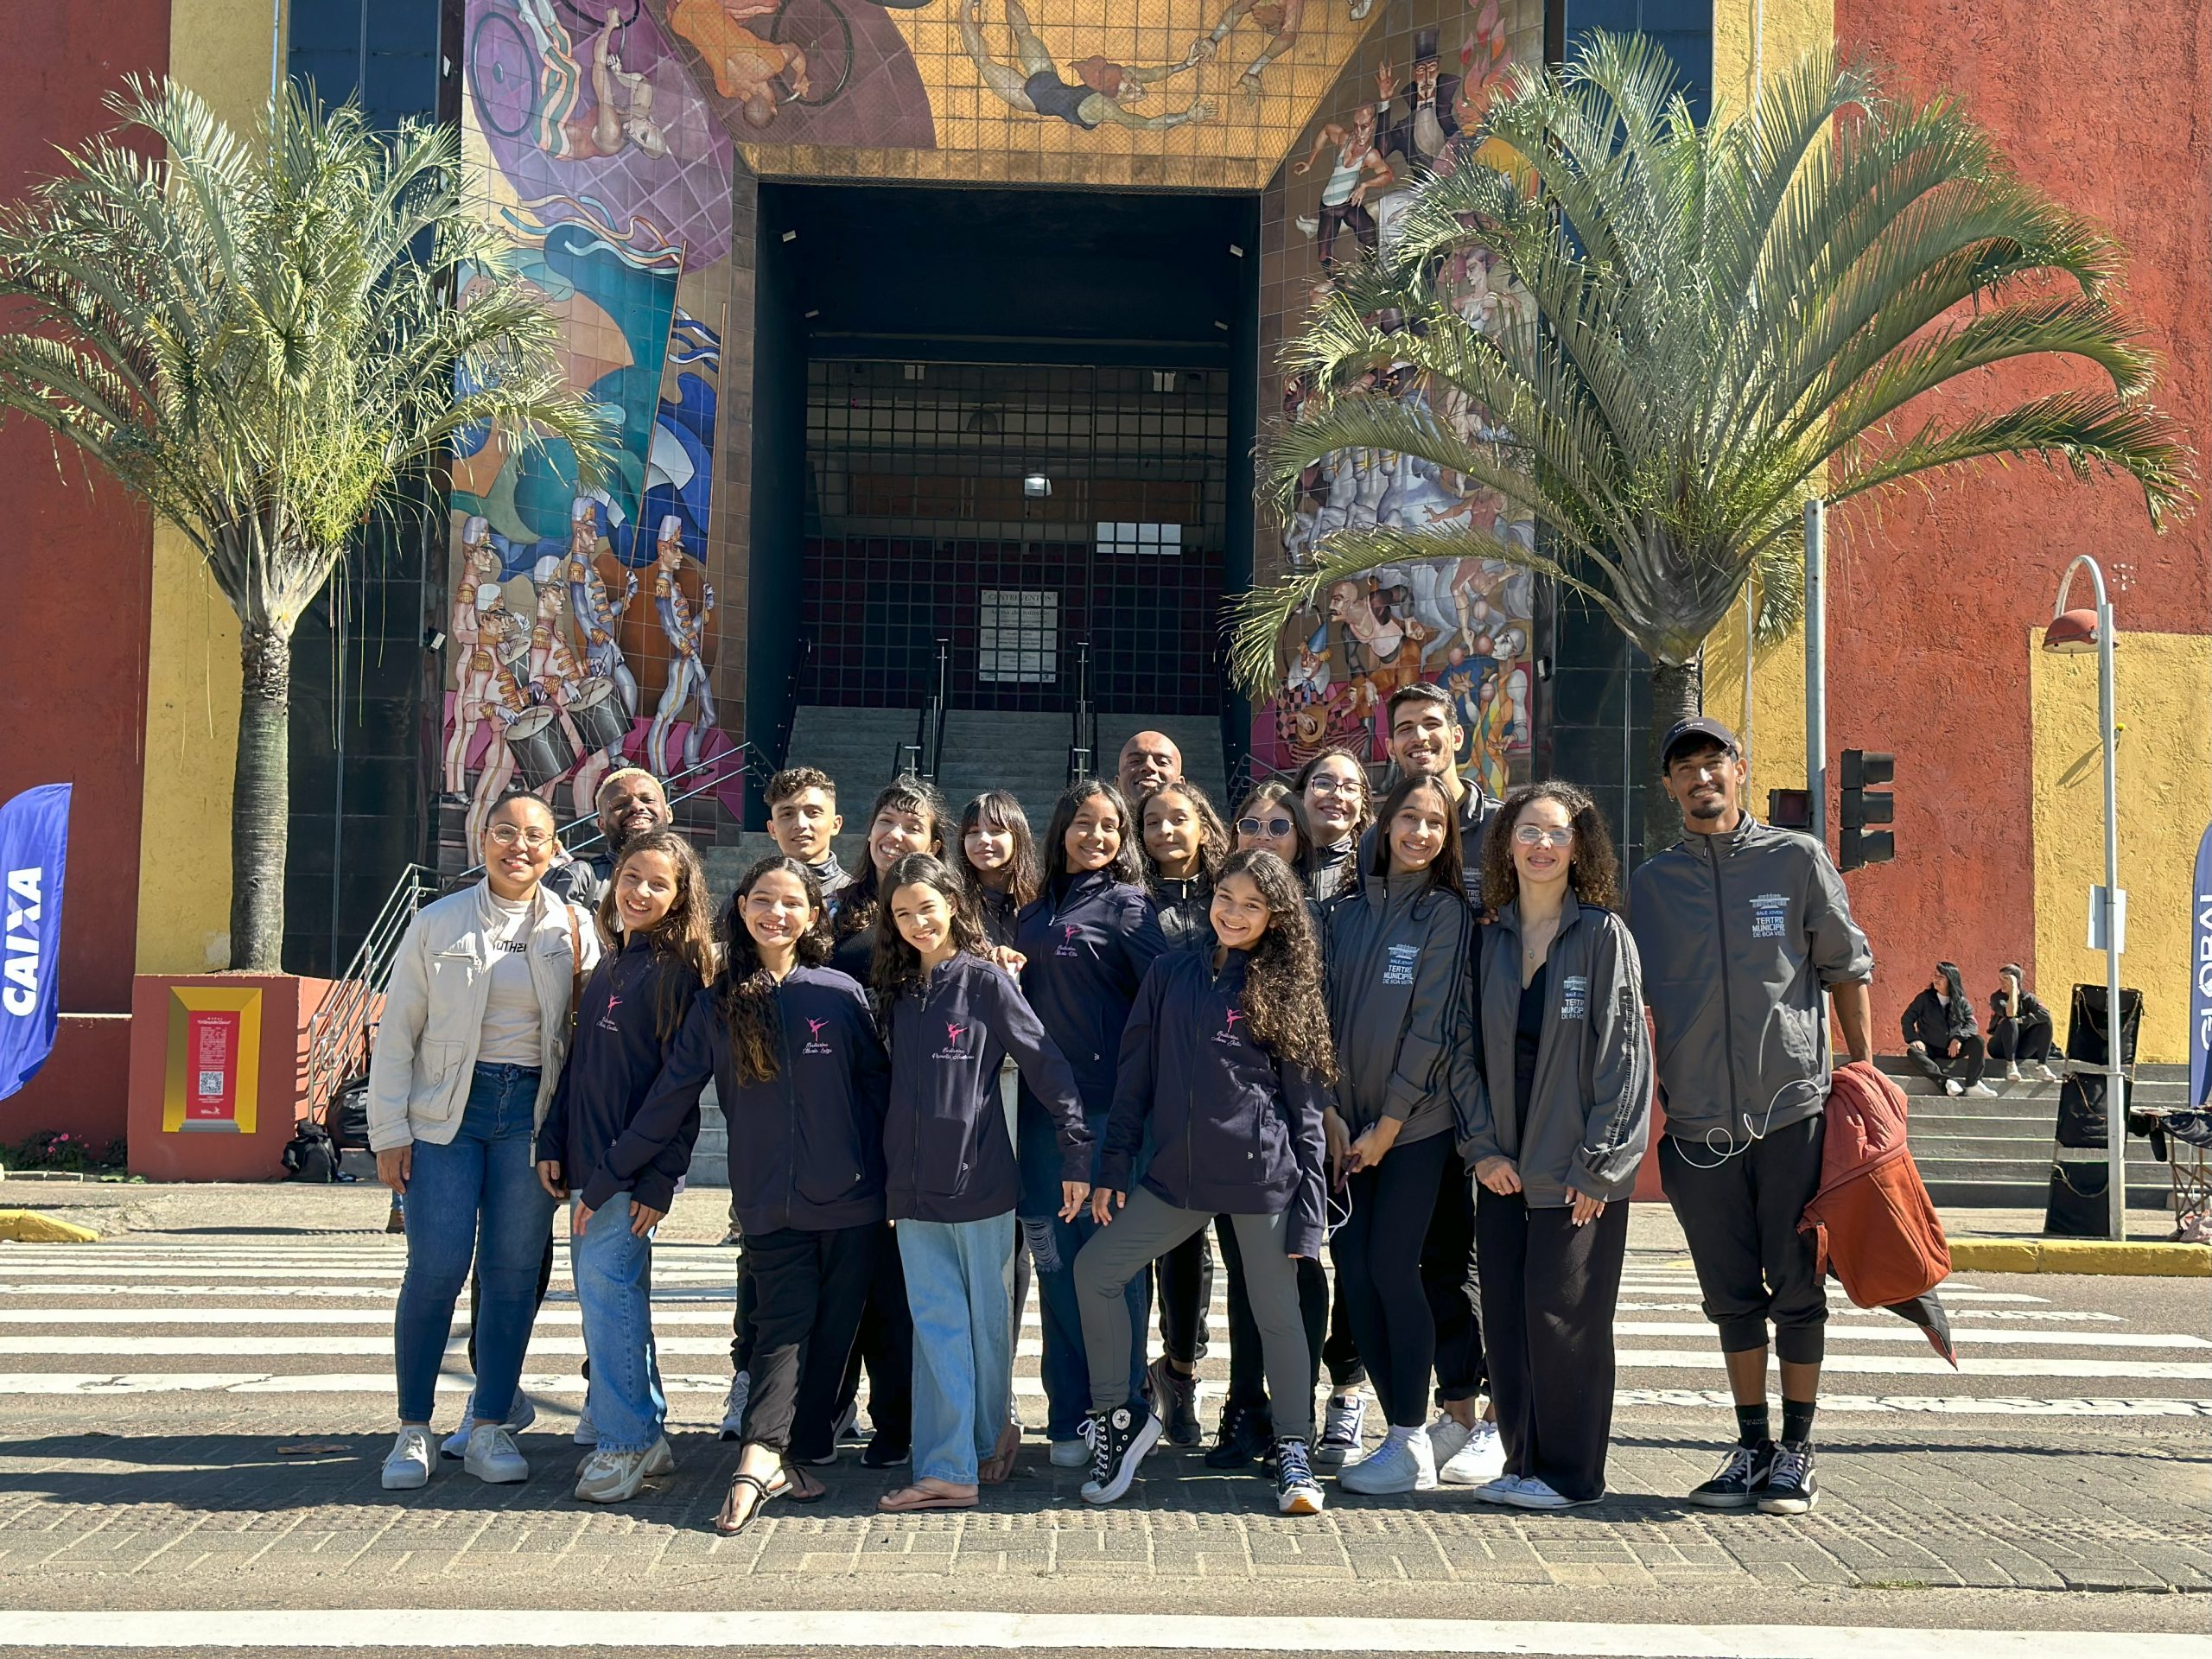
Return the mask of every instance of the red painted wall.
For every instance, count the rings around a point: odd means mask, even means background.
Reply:
[[[1960,961],[1979,1003],[2007,960],[2034,969],[2029,683],[2019,668],[2024,633],[2047,619],[2063,567],[2077,552],[2094,552],[2115,578],[2123,629],[2202,633],[2212,603],[2204,513],[2161,537],[2149,528],[2139,491],[2123,482],[2082,486],[2031,466],[1962,473],[1837,516],[1831,536],[1830,765],[1844,746],[1897,753],[1898,861],[1847,878],[1881,963],[1875,998],[1878,1045],[1893,1049],[1901,1008],[1942,957]],[[1952,92],[1989,131],[2023,177],[2109,228],[2128,252],[2125,302],[2168,360],[2159,400],[2203,458],[2212,420],[2212,267],[2205,257],[2212,219],[2212,15],[2199,0],[2112,0],[2097,9],[2056,9],[2028,0],[1838,0],[1837,45],[1887,66],[1900,92]],[[2064,376],[1996,371],[1958,400],[2047,389]],[[2063,987],[2043,992],[2063,1008]]]
[[[67,1012],[128,1014],[135,961],[150,539],[148,518],[111,479],[92,477],[69,450],[59,471],[45,429],[13,419],[0,434],[0,480],[6,480],[7,520],[0,538],[0,593],[7,595],[0,655],[0,799],[36,783],[67,780],[74,784],[60,972],[61,1007]],[[0,196],[12,200],[54,168],[54,152],[111,124],[99,102],[130,71],[161,73],[167,66],[168,0],[100,0],[100,3],[0,6],[0,62],[9,66],[10,95],[0,103]],[[0,1106],[0,1142],[46,1128],[120,1135],[127,1020],[67,1021],[68,1033],[39,1077]]]

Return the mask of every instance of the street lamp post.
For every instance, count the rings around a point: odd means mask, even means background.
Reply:
[[[2086,554],[2076,556],[2065,572],[2043,641],[2044,650],[2060,654],[2096,653],[2099,659],[2099,708],[2103,773],[2105,874],[2102,893],[2103,944],[2107,971],[2107,1093],[2109,1237],[2118,1241],[2126,1238],[2126,1103],[2119,959],[2123,944],[2121,898],[2118,884],[2118,847],[2114,652],[2116,627],[2104,575],[2095,558]],[[2068,610],[2067,602],[2075,574],[2086,568],[2094,584],[2094,610]]]

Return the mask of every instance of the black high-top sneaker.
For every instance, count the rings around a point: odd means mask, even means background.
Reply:
[[[1279,1512],[1285,1515],[1309,1516],[1322,1513],[1325,1497],[1312,1471],[1306,1441],[1280,1438],[1274,1443],[1272,1460],[1276,1471]]]
[[[1818,1496],[1813,1447],[1809,1441],[1784,1441],[1778,1444],[1764,1484],[1757,1491],[1758,1509],[1768,1514],[1795,1515],[1808,1513],[1816,1505]]]
[[[1160,1438],[1164,1425],[1142,1402],[1128,1402],[1103,1414],[1092,1413],[1092,1449],[1091,1478],[1080,1491],[1084,1500],[1100,1505],[1116,1501],[1126,1493],[1134,1478],[1138,1465]]]
[[[1756,1446],[1734,1446],[1715,1476],[1688,1494],[1688,1503],[1711,1509],[1747,1509],[1752,1507],[1765,1484],[1778,1452],[1773,1441],[1763,1441]]]

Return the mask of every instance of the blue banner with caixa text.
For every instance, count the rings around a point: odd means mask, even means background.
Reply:
[[[2212,1108],[2212,827],[2208,827],[2201,842],[2196,861],[2191,891],[2190,995],[2190,1103],[2200,1109]]]
[[[38,1071],[52,1051],[58,1025],[58,963],[71,785],[55,784],[29,788],[0,807],[0,1099],[11,1095]]]

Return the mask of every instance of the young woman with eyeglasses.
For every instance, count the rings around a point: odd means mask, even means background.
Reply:
[[[1294,788],[1281,779],[1270,779],[1254,786],[1245,796],[1230,823],[1235,851],[1263,850],[1275,853],[1305,883],[1310,880],[1313,861],[1313,837]]]
[[[1495,919],[1480,938],[1480,1084],[1464,1104],[1459,1137],[1479,1184],[1476,1219],[1485,1346],[1505,1459],[1503,1471],[1476,1491],[1483,1500],[1530,1510],[1560,1510],[1602,1497],[1616,1375],[1612,1330],[1628,1230],[1628,1203],[1648,1139],[1653,1063],[1635,943],[1618,913],[1620,874],[1608,833],[1589,796],[1571,785],[1548,781],[1510,793],[1484,849],[1483,896]]]
[[[429,1426],[455,1306],[474,1259],[481,1281],[473,1427],[462,1459],[466,1471],[490,1484],[524,1482],[530,1474],[509,1424],[519,1411],[519,1380],[556,1199],[539,1181],[532,1147],[568,1058],[574,982],[598,960],[598,938],[589,918],[545,891],[542,880],[559,849],[554,817],[543,799],[524,793],[500,799],[487,813],[481,844],[486,874],[478,883],[424,907],[409,925],[397,950],[371,1061],[367,1120],[381,1182],[407,1198],[407,1266],[398,1300],[395,1338],[400,1428],[381,1471],[386,1491],[423,1486],[436,1459]]]
[[[1294,783],[1314,842],[1308,886],[1313,899],[1324,903],[1356,877],[1356,855],[1360,837],[1371,821],[1372,803],[1365,769],[1351,750],[1336,745],[1315,753],[1297,772]]]
[[[1338,1478],[1345,1490],[1371,1494],[1431,1490],[1438,1484],[1435,1455],[1425,1427],[1435,1355],[1435,1323],[1421,1273],[1421,1252],[1447,1166],[1454,1158],[1452,1102],[1473,1086],[1469,974],[1473,917],[1463,893],[1456,806],[1434,776],[1405,776],[1382,804],[1373,857],[1357,892],[1341,896],[1327,912],[1326,987],[1339,1071],[1329,1133],[1332,1162],[1350,1212],[1330,1241],[1357,1340],[1389,1428],[1380,1448],[1344,1465]]]

